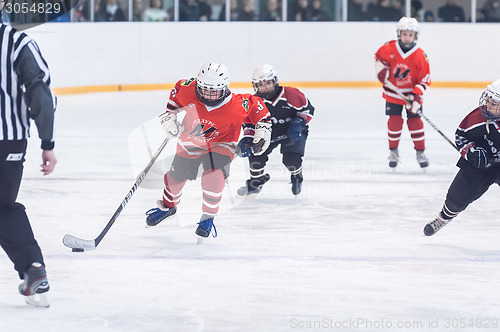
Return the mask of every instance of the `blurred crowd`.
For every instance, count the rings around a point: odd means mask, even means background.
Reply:
[[[348,0],[348,21],[396,21],[404,15],[404,0],[379,0],[367,4],[366,9],[361,0]],[[411,16],[422,22],[470,22],[471,18],[466,16],[464,8],[457,4],[457,0],[441,0],[437,12],[425,8],[423,2],[419,0],[411,0]],[[483,6],[477,8],[475,15],[476,22],[500,22],[500,0],[487,0]]]
[[[283,15],[282,0],[230,0],[230,9],[225,9],[226,0],[179,0],[179,8],[176,14],[173,0],[113,0],[80,0],[75,8],[74,14],[71,19],[80,22],[143,21],[152,22],[180,20],[185,21],[283,21]],[[406,14],[405,9],[406,0],[348,0],[347,21],[397,21]],[[342,13],[341,9],[342,1],[338,0],[287,0],[287,21],[340,21]],[[470,14],[455,0],[434,0],[434,10],[425,7],[426,0],[411,0],[411,16],[422,22],[471,22]],[[475,14],[475,22],[500,22],[500,0],[478,0],[477,10]],[[58,17],[56,21],[66,22],[71,20],[65,15]],[[47,0],[53,2],[61,2],[61,0]],[[35,2],[44,0],[31,0]],[[132,6],[131,13],[128,9]],[[230,17],[226,18],[228,12]]]

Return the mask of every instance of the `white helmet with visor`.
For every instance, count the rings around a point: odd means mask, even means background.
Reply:
[[[259,66],[254,70],[252,77],[252,82],[254,90],[258,96],[267,97],[273,95],[276,90],[279,86],[278,77],[277,71],[272,66],[268,64],[263,65]]]
[[[230,78],[227,67],[223,63],[209,62],[201,67],[197,76],[196,95],[201,102],[208,106],[218,106],[230,93],[229,86]]]
[[[500,78],[489,85],[487,87],[483,92],[479,100],[479,104],[480,110],[484,117],[489,120],[500,121]]]

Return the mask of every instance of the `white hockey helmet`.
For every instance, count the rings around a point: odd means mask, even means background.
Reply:
[[[479,103],[480,108],[481,112],[486,119],[497,121],[500,120],[500,79],[499,79],[488,85],[486,89],[483,92],[480,98]]]
[[[266,81],[274,81],[275,85],[275,89],[279,84],[278,79],[278,75],[276,70],[272,66],[268,64],[263,64],[265,65],[258,66],[254,71],[252,77],[252,82],[254,90],[257,94],[258,90],[258,83]]]
[[[197,76],[196,95],[201,102],[208,106],[218,106],[230,93],[229,87],[230,79],[229,73],[227,68],[223,63],[208,62],[201,67]]]
[[[403,16],[399,21],[397,24],[397,36],[399,40],[401,31],[407,31],[407,30],[411,31],[415,31],[416,35],[415,41],[416,40],[418,40],[420,29],[418,21],[414,18],[409,17],[405,17]]]

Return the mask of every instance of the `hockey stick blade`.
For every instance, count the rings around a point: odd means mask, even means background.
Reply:
[[[95,240],[87,240],[83,239],[70,235],[65,235],[63,238],[63,244],[67,247],[72,249],[89,250],[93,250],[97,247],[96,246]]]

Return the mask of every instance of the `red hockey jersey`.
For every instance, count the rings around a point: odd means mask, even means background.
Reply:
[[[209,152],[216,152],[233,158],[240,134],[242,123],[256,123],[264,119],[270,120],[270,113],[261,98],[248,94],[231,94],[219,105],[214,107],[206,106],[196,96],[196,79],[192,78],[188,80],[179,80],[171,91],[169,100],[167,104],[167,109],[173,111],[189,105],[195,105],[187,108],[182,123],[184,130],[179,137],[177,148],[177,154],[185,158],[196,158]]]
[[[388,65],[390,67],[388,80],[396,86],[405,94],[411,93],[419,95],[422,95],[431,83],[429,62],[427,56],[423,50],[416,45],[408,51],[404,53],[396,39],[383,44],[375,54],[375,58]],[[393,91],[384,87],[383,96],[388,102],[401,105],[406,105],[405,101]]]

